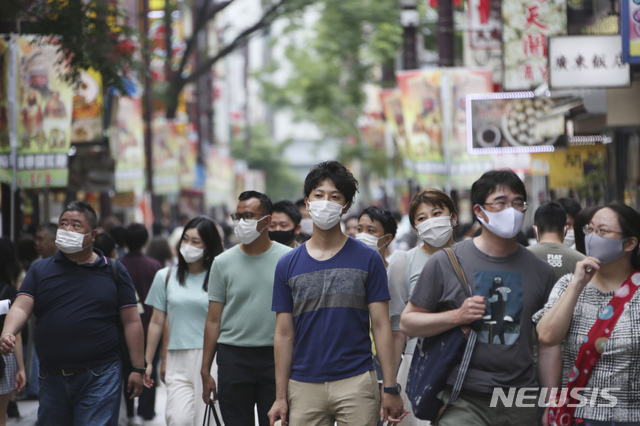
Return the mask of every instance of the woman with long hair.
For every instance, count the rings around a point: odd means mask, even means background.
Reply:
[[[22,344],[20,334],[18,334],[16,341],[15,352],[1,358],[0,363],[0,414],[0,426],[6,425],[7,413],[7,408],[10,400],[17,389],[18,393],[22,392],[26,383],[26,377],[22,351]],[[15,299],[17,295],[16,283],[19,277],[21,269],[15,252],[13,243],[6,237],[0,238],[0,331],[4,325],[4,321],[10,305]]]
[[[573,424],[573,418],[583,418],[585,426],[640,425],[640,411],[637,406],[640,399],[640,339],[637,334],[640,324],[640,292],[636,292],[640,284],[640,214],[629,206],[618,204],[610,204],[595,211],[584,230],[585,238],[586,258],[576,264],[575,273],[562,276],[555,285],[544,308],[534,315],[540,344],[551,346],[559,345],[564,341],[562,365],[562,379],[563,391],[558,398],[552,398],[549,419],[558,424]],[[590,402],[584,405],[575,396],[580,391],[580,398]],[[554,368],[560,369],[560,361]]]
[[[201,373],[204,327],[209,303],[207,290],[210,268],[215,257],[223,251],[222,240],[214,222],[206,217],[200,216],[191,220],[185,225],[178,248],[178,265],[174,268],[165,268],[158,271],[144,303],[154,307],[148,331],[145,359],[147,364],[144,384],[151,385],[153,369],[152,361],[164,329],[165,320],[168,316],[169,332],[165,381],[167,389],[166,421],[169,426],[192,426],[202,422],[205,406],[200,401],[202,386]]]
[[[406,252],[397,252],[388,268],[389,287],[391,298],[389,305],[391,325],[394,339],[394,350],[396,366],[400,365],[398,372],[398,382],[403,387],[402,394],[406,408],[411,406],[404,390],[417,338],[409,339],[400,329],[400,318],[421,272],[430,257],[439,250],[453,245],[453,228],[457,223],[457,211],[453,202],[448,195],[438,189],[427,189],[415,195],[409,204],[409,217],[410,223],[422,244]],[[411,426],[428,424],[428,422],[417,420],[411,411],[403,423]]]

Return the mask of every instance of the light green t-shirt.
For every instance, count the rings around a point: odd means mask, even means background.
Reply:
[[[167,313],[169,324],[169,335],[168,350],[203,349],[204,330],[208,309],[208,301],[207,294],[203,289],[206,272],[194,275],[187,272],[185,276],[185,285],[181,286],[177,279],[177,267],[173,267],[171,273],[168,284],[164,287],[169,268],[163,268],[157,272],[144,304],[146,304]]]
[[[241,347],[254,347],[273,346],[276,315],[271,309],[275,269],[279,258],[292,248],[274,242],[271,248],[263,254],[251,256],[246,254],[237,246],[217,256],[212,265],[209,281],[209,300],[225,304],[222,314],[218,343]]]

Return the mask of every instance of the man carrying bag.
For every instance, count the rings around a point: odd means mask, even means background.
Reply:
[[[422,272],[401,319],[401,330],[410,336],[433,337],[476,321],[480,322],[477,338],[457,400],[448,406],[438,421],[440,426],[455,426],[467,424],[494,426],[537,425],[541,409],[535,404],[505,406],[499,398],[497,404],[492,404],[494,392],[499,391],[501,396],[510,388],[521,389],[539,386],[533,355],[533,332],[532,315],[544,305],[555,280],[552,267],[518,244],[515,238],[522,227],[527,206],[525,185],[512,170],[497,170],[485,173],[472,185],[471,198],[474,213],[483,227],[481,236],[453,245],[452,250],[460,262],[469,285],[470,294],[461,284],[448,255],[443,249],[430,258]],[[538,370],[541,386],[557,387],[558,372],[546,367],[561,355],[558,347],[547,347],[538,343]],[[460,368],[454,367],[447,378],[443,393],[443,403],[449,403],[453,399]],[[448,310],[451,305],[460,308]]]

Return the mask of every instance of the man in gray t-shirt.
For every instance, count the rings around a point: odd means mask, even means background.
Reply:
[[[538,346],[539,371],[536,375],[533,351],[534,328],[531,319],[533,314],[544,305],[555,281],[553,269],[516,242],[516,234],[521,230],[527,205],[525,185],[510,169],[486,172],[472,187],[471,198],[474,213],[483,227],[481,235],[453,246],[471,288],[473,296],[468,297],[458,279],[445,252],[439,251],[430,258],[420,276],[401,319],[401,326],[405,333],[414,336],[433,336],[457,326],[473,323],[478,332],[478,337],[459,399],[441,416],[439,426],[451,426],[464,424],[505,425],[538,425],[539,409],[535,403],[523,408],[492,404],[492,397],[497,388],[503,394],[506,388],[538,387],[538,375],[543,387],[555,386],[559,383],[560,359],[559,347]],[[447,381],[452,386],[459,371],[456,367]],[[445,402],[450,394],[450,387],[445,390]],[[460,307],[452,310],[447,310],[449,306]]]
[[[581,253],[563,244],[563,240],[568,230],[566,211],[562,205],[555,201],[549,201],[540,206],[536,211],[534,218],[534,230],[538,243],[527,248],[539,258],[548,263],[553,267],[557,280],[566,274],[574,272],[576,263],[586,257]]]

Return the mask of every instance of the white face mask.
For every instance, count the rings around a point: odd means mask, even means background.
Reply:
[[[253,219],[247,220],[241,219],[236,225],[235,230],[235,234],[243,244],[248,245],[255,241],[260,235],[265,228],[261,231],[257,231],[257,225],[259,221],[263,220],[266,216],[264,216],[260,219]]]
[[[511,207],[498,212],[489,212],[480,205],[480,209],[487,215],[489,222],[485,222],[483,218],[478,217],[478,220],[491,232],[497,236],[506,239],[514,238],[521,230],[524,222],[524,213],[517,210]]]
[[[315,201],[309,202],[309,212],[312,220],[317,227],[323,230],[329,230],[339,223],[342,212],[345,206],[326,200],[319,201]]]
[[[569,228],[564,238],[563,244],[566,246],[570,247],[574,245],[575,243],[575,233],[573,228]]]
[[[71,254],[76,253],[81,251],[85,248],[83,245],[84,237],[92,233],[83,234],[71,231],[67,231],[62,229],[58,229],[56,234],[55,245],[60,251],[64,253]]]
[[[183,243],[180,247],[180,252],[184,259],[186,263],[190,264],[195,262],[199,260],[203,257],[204,253],[204,248],[198,248],[188,244]]]
[[[418,237],[426,243],[433,247],[443,247],[450,239],[452,234],[453,228],[451,221],[451,216],[447,217],[436,217],[428,219],[420,223],[416,227]]]
[[[378,244],[379,240],[386,237],[386,235],[379,237],[379,238],[367,233],[357,233],[355,237],[357,240],[376,250],[380,250],[385,246],[379,247],[378,248]]]

